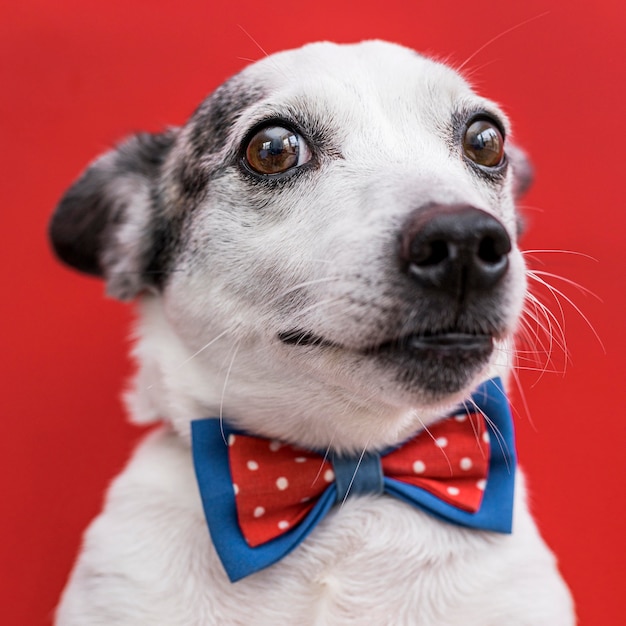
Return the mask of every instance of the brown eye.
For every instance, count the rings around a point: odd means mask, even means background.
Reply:
[[[279,174],[309,161],[311,156],[308,146],[298,134],[286,128],[278,126],[270,126],[262,129],[253,136],[248,143],[245,153],[245,160],[248,166],[255,172],[266,175]]]
[[[463,138],[463,148],[465,156],[477,164],[486,167],[496,167],[502,163],[504,156],[504,139],[498,127],[491,121],[485,119],[481,119],[473,122],[469,125]]]

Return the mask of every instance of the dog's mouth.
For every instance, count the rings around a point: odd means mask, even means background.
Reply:
[[[493,343],[493,336],[485,334],[476,334],[451,330],[453,331],[427,333],[404,336],[396,340],[389,341],[374,347],[370,351],[375,353],[392,350],[404,350],[420,352],[427,352],[452,353],[491,350]]]
[[[455,329],[432,332],[427,331],[419,334],[409,334],[377,344],[356,350],[366,355],[374,355],[393,352],[439,353],[443,356],[474,352],[479,353],[491,352],[495,338],[492,334],[466,332]],[[308,346],[329,347],[348,349],[341,344],[328,340],[309,331],[298,329],[279,333],[279,339],[285,344],[297,346]]]
[[[390,376],[404,392],[425,394],[432,399],[440,399],[463,388],[488,362],[494,349],[495,342],[499,335],[495,332],[491,334],[479,331],[473,332],[464,329],[450,328],[444,330],[410,333],[367,346],[353,348],[304,330],[293,330],[279,334],[280,341],[287,345],[322,351],[327,350],[332,353],[346,354],[351,360],[355,358],[365,364],[369,362],[385,377]],[[367,375],[363,369],[357,376]]]
[[[368,346],[353,348],[304,330],[293,330],[279,334],[280,341],[296,349],[328,351],[334,356],[344,354],[351,360],[356,359],[364,365],[370,362],[383,377],[391,376],[404,392],[425,394],[430,399],[440,399],[460,390],[488,363],[494,349],[495,342],[500,335],[496,332],[490,334],[480,331],[472,332],[465,329],[451,328],[438,331],[429,331],[407,334]],[[349,367],[350,372],[360,371],[357,377],[368,376],[367,371]]]

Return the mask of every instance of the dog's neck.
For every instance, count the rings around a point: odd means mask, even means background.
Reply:
[[[370,397],[360,398],[351,391],[321,383],[297,372],[271,368],[265,358],[256,363],[250,359],[237,363],[231,338],[225,337],[199,353],[188,348],[169,323],[159,298],[150,296],[140,301],[141,313],[136,331],[137,342],[133,352],[138,364],[137,374],[125,397],[133,423],[144,423],[166,420],[183,439],[189,440],[189,425],[192,420],[209,417],[224,417],[234,426],[255,434],[314,449],[332,448],[338,451],[352,452],[391,446],[406,439],[422,428],[448,414],[451,408],[470,395],[467,391],[436,405],[423,407],[399,406]],[[477,383],[495,376],[505,377],[509,364],[494,362]]]

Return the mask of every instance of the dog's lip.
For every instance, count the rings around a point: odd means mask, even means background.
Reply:
[[[481,351],[492,348],[495,339],[493,335],[479,332],[475,333],[454,330],[409,334],[357,350],[370,356],[379,353],[400,350],[446,353],[470,351]],[[284,344],[303,346],[331,347],[348,349],[340,344],[326,339],[312,332],[299,329],[279,333],[279,338]]]
[[[471,333],[454,330],[450,331],[407,335],[393,340],[382,343],[366,350],[371,354],[393,351],[402,351],[446,354],[451,353],[482,351],[492,348],[494,339],[492,335],[481,333]]]

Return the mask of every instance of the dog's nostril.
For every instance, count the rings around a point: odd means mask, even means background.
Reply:
[[[443,240],[430,241],[420,242],[416,245],[411,245],[411,262],[416,265],[425,267],[436,265],[446,260],[449,255],[449,247],[447,242]]]
[[[485,236],[480,241],[477,254],[478,258],[485,263],[490,264],[497,264],[501,262],[503,258],[511,251],[510,240],[506,237]]]

